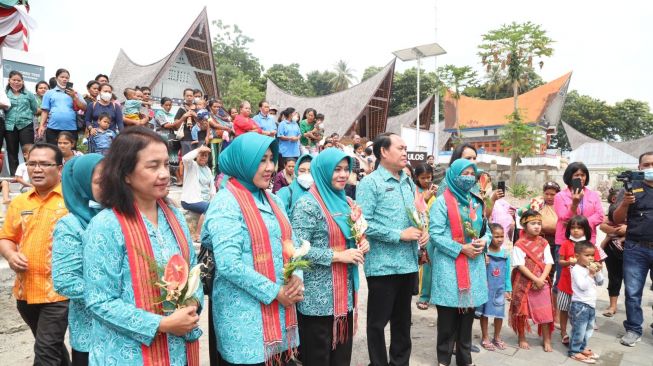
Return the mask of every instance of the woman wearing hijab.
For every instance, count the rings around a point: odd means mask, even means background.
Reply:
[[[103,156],[99,154],[89,154],[74,159],[64,166],[62,174],[62,187],[65,203],[69,213],[57,222],[53,235],[52,262],[52,274],[54,286],[56,292],[70,299],[68,316],[70,331],[70,342],[72,350],[72,366],[88,365],[88,353],[91,347],[90,338],[92,323],[92,315],[86,308],[84,300],[85,283],[83,276],[83,252],[82,235],[89,222],[100,210],[98,203],[100,194],[99,183],[101,179],[101,163]]]
[[[246,133],[234,139],[229,147],[220,154],[219,165],[227,180],[212,201],[206,214],[203,238],[211,242],[216,261],[215,276],[213,284],[212,304],[218,351],[221,357],[221,365],[286,365],[298,345],[297,319],[295,303],[303,299],[303,285],[300,273],[295,273],[288,282],[284,284],[283,271],[284,262],[288,261],[289,252],[282,250],[282,244],[295,245],[291,227],[281,201],[277,197],[266,192],[274,173],[278,154],[278,144],[274,138],[254,133]]]
[[[84,292],[86,307],[94,315],[90,341],[92,345],[89,355],[89,365],[148,365],[199,366],[199,338],[202,333],[198,326],[199,318],[198,311],[203,301],[203,291],[200,285],[191,298],[178,305],[182,308],[164,312],[161,302],[162,290],[154,283],[161,280],[156,267],[165,267],[173,256],[185,261],[191,269],[196,263],[196,255],[191,243],[189,230],[183,215],[163,200],[167,195],[170,178],[167,145],[160,135],[146,127],[136,126],[124,130],[113,142],[111,150],[104,160],[100,185],[102,205],[108,208],[95,215],[83,235],[83,262],[85,286]]]
[[[370,249],[367,240],[363,239],[359,245],[353,240],[348,220],[352,211],[344,190],[352,167],[352,159],[340,150],[331,147],[318,155],[311,163],[311,173],[315,182],[307,194],[298,200],[293,210],[291,223],[298,237],[311,243],[311,247],[305,257],[312,262],[312,269],[304,274],[305,294],[304,300],[298,304],[299,331],[302,348],[302,363],[306,366],[323,366],[349,365],[351,360],[353,332],[353,320],[356,307],[356,293],[358,289],[358,265],[364,263],[364,254]]]
[[[459,159],[454,162],[447,171],[445,179],[447,187],[430,210],[431,225],[429,230],[434,251],[432,267],[432,279],[431,302],[437,306],[438,314],[437,337],[437,355],[439,364],[449,365],[455,344],[456,344],[456,364],[461,365],[471,365],[472,328],[475,307],[485,304],[488,300],[488,291],[485,262],[482,254],[486,246],[491,240],[490,230],[483,228],[483,200],[470,192],[476,183],[476,165],[471,160]]]
[[[313,178],[311,174],[311,162],[313,158],[311,154],[305,154],[300,156],[296,163],[294,173],[294,179],[289,185],[280,189],[276,192],[277,197],[280,198],[284,205],[287,213],[290,214],[295,203],[305,194],[306,194],[313,183]]]

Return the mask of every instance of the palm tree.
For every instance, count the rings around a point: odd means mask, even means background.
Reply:
[[[498,94],[505,92],[509,85],[504,74],[499,65],[488,65],[488,70],[486,77],[486,85],[485,90],[487,98],[495,100],[498,96]]]
[[[353,74],[354,70],[350,69],[347,64],[347,62],[343,60],[339,60],[334,67],[334,71],[335,73],[334,77],[329,80],[333,88],[336,92],[344,90],[348,88],[356,79]]]

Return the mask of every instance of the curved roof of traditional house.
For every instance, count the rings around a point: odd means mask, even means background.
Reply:
[[[416,124],[417,107],[410,110],[399,115],[387,118],[386,132],[391,132],[399,134],[401,133],[401,126],[406,127],[415,128]],[[424,130],[428,129],[433,131],[432,124],[435,97],[431,96],[421,102],[419,107],[420,111],[420,128]]]
[[[138,64],[129,58],[125,51],[121,48],[117,57],[110,75],[110,82],[114,89],[115,95],[120,95],[125,88],[137,86],[146,86],[151,87],[152,82],[163,66],[173,53],[170,53],[160,60],[148,65],[142,65]]]
[[[385,131],[394,71],[395,60],[393,58],[380,72],[368,79],[346,90],[323,96],[315,97],[306,97],[293,95],[281,89],[268,78],[267,82],[266,99],[270,104],[278,107],[282,110],[288,107],[293,107],[301,113],[308,108],[312,108],[325,115],[325,132],[328,134],[336,132],[342,136],[352,131],[364,116],[374,123],[366,137],[371,138]]]
[[[110,75],[110,81],[115,93],[121,99],[123,90],[128,87],[145,86],[152,88],[165,76],[170,68],[175,62],[182,51],[187,52],[187,60],[194,68],[205,71],[195,73],[205,94],[215,96],[219,95],[214,59],[211,44],[208,19],[206,7],[205,6],[173,51],[157,61],[147,65],[138,64],[128,57],[125,51],[121,48],[115,62]]]
[[[416,119],[417,107],[397,116],[389,117],[387,121],[386,132],[391,132],[400,135],[402,127],[414,129],[416,125]],[[435,124],[431,123],[433,121],[433,117],[435,101],[435,96],[431,96],[420,103],[420,127],[424,130],[428,129],[431,133],[435,131]],[[439,132],[438,137],[439,143],[438,145],[440,149],[443,149],[451,135],[450,133],[445,131],[445,123],[438,123]]]
[[[627,141],[617,141],[606,142],[595,139],[585,135],[565,122],[561,121],[567,135],[568,140],[572,149],[575,150],[585,144],[598,143],[604,143],[638,159],[640,155],[646,152],[653,151],[653,135],[646,136],[638,139]]]
[[[448,90],[445,99],[445,117],[446,129],[456,129],[456,105],[458,109],[458,124],[464,128],[484,128],[505,125],[508,121],[507,117],[513,113],[514,101],[513,97],[494,100],[484,100],[461,95],[457,103]],[[548,124],[554,126],[559,122],[572,72],[570,72],[552,81],[518,96],[518,106],[524,115],[527,122]]]

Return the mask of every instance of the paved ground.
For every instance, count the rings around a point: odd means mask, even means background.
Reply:
[[[623,333],[622,323],[625,317],[622,294],[619,300],[618,314],[613,318],[606,318],[601,315],[608,303],[607,290],[605,286],[599,289],[597,309],[597,322],[599,329],[595,331],[589,346],[602,357],[597,365],[616,366],[653,366],[653,338],[649,325],[653,320],[653,291],[649,290],[650,282],[648,282],[644,294],[643,302],[644,314],[644,335],[641,342],[635,347],[631,348],[620,345],[618,339]],[[11,296],[10,286],[13,282],[13,273],[8,267],[5,260],[0,257],[0,361],[0,365],[32,365],[33,336],[16,311],[15,302]],[[509,348],[504,351],[473,353],[473,359],[476,365],[508,366],[527,365],[532,366],[581,365],[566,356],[566,348],[561,344],[559,329],[553,336],[554,353],[545,353],[539,346],[539,341],[536,336],[530,336],[531,350],[521,350],[517,348],[517,337],[505,324],[502,333]],[[412,347],[411,366],[432,366],[437,365],[435,349],[437,313],[433,307],[423,312],[413,307]],[[359,331],[355,337],[352,366],[368,365],[367,348],[365,336],[365,327],[367,303],[367,290],[366,283],[361,275]],[[209,366],[208,355],[207,315],[205,311],[202,317],[201,326],[206,336],[201,338],[202,366]],[[480,324],[475,321],[473,333],[475,343],[480,344]],[[385,332],[389,343],[389,326]]]
[[[625,317],[622,295],[616,317],[611,319],[598,315],[597,320],[599,329],[595,331],[590,343],[592,349],[602,355],[599,365],[614,366],[653,366],[653,338],[649,325],[653,320],[651,309],[653,302],[653,292],[647,288],[644,295],[645,333],[641,342],[634,349],[619,345],[618,338],[623,332],[622,322]],[[15,302],[10,296],[10,290],[6,270],[0,271],[4,278],[0,292],[0,362],[4,365],[32,365],[32,355],[33,337],[20,318],[15,308]],[[581,364],[566,357],[566,349],[560,342],[559,331],[553,335],[554,352],[546,353],[541,350],[537,337],[530,335],[531,351],[520,350],[516,348],[517,340],[516,335],[504,325],[503,335],[510,348],[504,351],[489,352],[482,349],[480,354],[473,354],[474,362],[478,365],[499,365],[514,366],[526,364],[548,366]],[[434,308],[424,311],[413,308],[413,321],[412,334],[413,348],[411,358],[411,365],[420,366],[437,366],[435,351],[437,314]],[[365,313],[367,306],[367,291],[365,281],[361,281],[359,330],[354,340],[353,366],[367,365],[368,361],[365,334]],[[208,336],[203,336],[201,345],[203,366],[208,366]],[[604,286],[599,292],[599,301],[597,307],[600,313],[607,305],[607,291]],[[475,321],[473,334],[475,343],[480,343],[480,325]],[[202,318],[201,326],[205,333],[208,326],[206,312]],[[386,328],[388,339],[389,343],[389,332]]]

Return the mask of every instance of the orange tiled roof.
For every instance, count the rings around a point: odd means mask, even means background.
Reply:
[[[513,97],[495,100],[485,100],[463,96],[462,95],[458,101],[459,114],[458,119],[460,125],[466,128],[474,128],[496,126],[507,124],[507,118],[513,111]],[[526,121],[531,122],[539,121],[547,107],[566,84],[571,76],[571,71],[561,77],[539,87],[518,96],[518,105],[523,114],[526,116]],[[455,121],[455,114],[456,102],[452,97],[451,93],[447,92],[445,99],[445,129],[453,129],[457,128]]]

